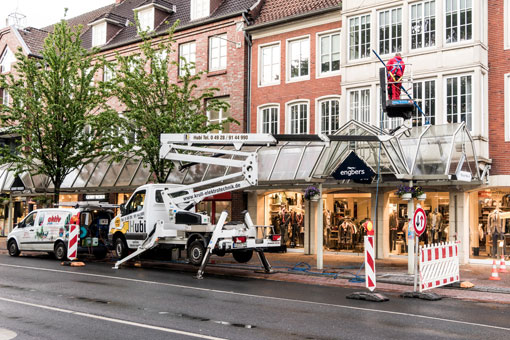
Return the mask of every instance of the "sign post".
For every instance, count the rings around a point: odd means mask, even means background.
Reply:
[[[413,217],[413,227],[416,235],[415,242],[415,250],[414,273],[414,292],[417,291],[418,265],[419,239],[418,237],[422,235],[426,228],[426,220],[427,220],[425,212],[421,207],[420,204],[418,204]]]

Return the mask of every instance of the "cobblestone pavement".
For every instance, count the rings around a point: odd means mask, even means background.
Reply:
[[[265,253],[274,270],[274,274],[269,275],[256,271],[262,269],[259,261],[256,255],[246,264],[239,264],[229,255],[222,257],[213,256],[206,270],[205,277],[209,274],[220,275],[229,275],[279,281],[295,282],[307,284],[364,288],[364,282],[356,282],[356,278],[364,278],[364,270],[360,269],[364,260],[363,256],[346,254],[325,254],[323,270],[316,269],[316,256],[294,252],[286,253]],[[494,281],[490,280],[492,265],[469,264],[460,266],[460,274],[461,282],[467,281],[473,283],[475,287],[467,289],[463,288],[457,283],[451,286],[431,290],[431,292],[447,297],[467,300],[500,303],[510,303],[510,273],[499,273],[501,281]],[[407,273],[407,258],[376,259],[377,285],[377,291],[400,292],[412,291],[413,277]],[[163,261],[143,260],[142,262],[127,264],[146,267],[162,267],[192,272],[196,271],[196,267],[189,266],[182,261]],[[7,254],[5,237],[0,237],[0,254]],[[105,260],[113,263],[113,258]]]

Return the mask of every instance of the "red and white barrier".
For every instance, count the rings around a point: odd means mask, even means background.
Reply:
[[[375,271],[374,248],[374,236],[370,235],[364,237],[365,260],[365,264],[366,286],[370,291],[374,291],[376,287],[376,275]]]
[[[69,260],[76,260],[77,258],[78,239],[79,233],[79,226],[75,224],[71,224],[69,228],[69,232],[68,249],[67,256]]]
[[[449,243],[444,243],[420,246],[420,252],[419,269],[420,279],[419,288],[420,292],[455,282],[460,281],[459,270],[458,243],[451,242]]]

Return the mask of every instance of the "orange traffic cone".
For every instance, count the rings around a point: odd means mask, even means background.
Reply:
[[[491,277],[489,277],[489,280],[501,280],[498,274],[498,271],[496,265],[496,260],[493,260],[493,265],[492,270]]]
[[[501,259],[500,266],[498,272],[503,273],[507,273],[508,271],[506,269],[506,264],[504,259],[504,255],[501,255]]]

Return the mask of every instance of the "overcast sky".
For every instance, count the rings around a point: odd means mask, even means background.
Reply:
[[[26,15],[26,21],[25,26],[29,26],[39,28],[44,27],[57,22],[64,17],[64,8],[68,8],[67,18],[71,18],[79,15],[94,9],[102,7],[115,2],[115,0],[0,0],[0,28],[6,27],[6,19],[10,13],[17,12]]]

